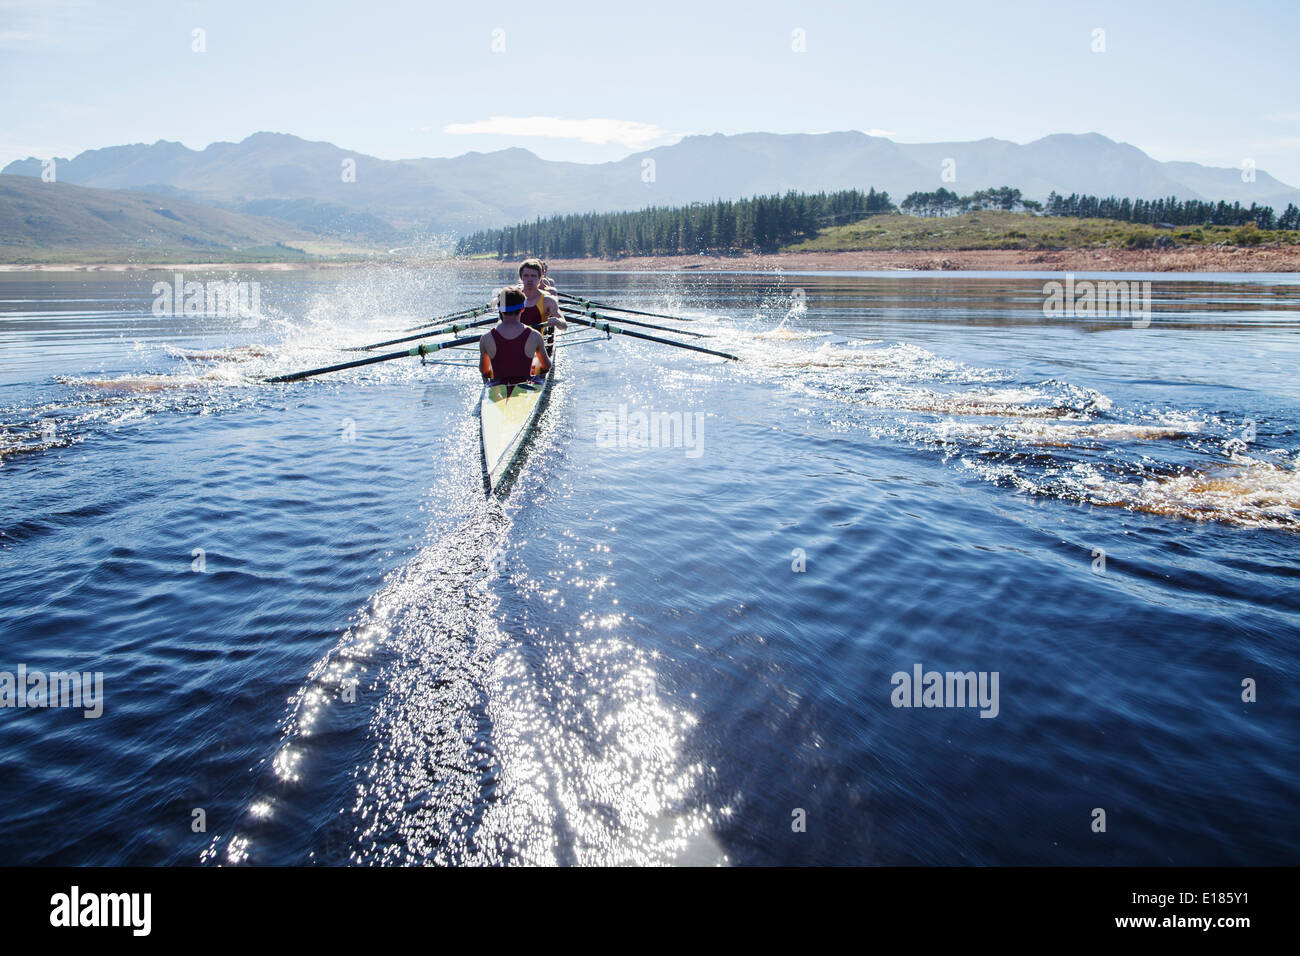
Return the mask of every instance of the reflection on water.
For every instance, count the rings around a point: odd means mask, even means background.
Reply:
[[[1149,330],[1118,320],[1050,321],[1041,314],[1043,277],[585,274],[567,277],[575,292],[690,319],[689,328],[744,359],[732,365],[647,343],[592,341],[571,348],[509,499],[483,498],[470,350],[446,364],[402,360],[282,387],[261,378],[354,357],[342,351],[480,300],[495,275],[396,269],[266,280],[258,323],[159,322],[135,278],[95,278],[89,290],[24,279],[0,321],[0,483],[7,493],[0,566],[16,656],[101,655],[138,710],[98,731],[6,724],[0,744],[17,754],[67,754],[16,789],[60,794],[46,812],[4,800],[5,861],[422,864],[714,864],[758,862],[1116,862],[1055,832],[1062,805],[1103,799],[1090,792],[1095,728],[1107,728],[1107,764],[1094,773],[1125,800],[1153,807],[1193,779],[1211,822],[1157,815],[1188,862],[1289,860],[1300,844],[1272,823],[1297,790],[1281,761],[1288,704],[1261,715],[1258,740],[1235,711],[1180,712],[1186,685],[1207,700],[1245,674],[1293,675],[1295,654],[1277,641],[1293,624],[1297,542],[1300,285],[1263,276],[1239,282],[1152,277],[1156,310]],[[907,723],[888,707],[888,673],[917,659],[1007,671],[1007,705],[998,721]],[[701,417],[701,455],[602,445],[593,423],[620,406]],[[1167,779],[1146,740],[1215,738],[1204,761]],[[71,811],[87,812],[99,846],[68,840],[45,857],[27,845]],[[93,777],[116,797],[91,811],[67,783],[99,755]],[[1154,826],[1115,840],[1127,862],[1150,862]],[[1137,579],[1087,576],[1094,540]],[[204,835],[168,829],[201,798],[214,823]],[[1025,800],[1042,828],[1029,837],[999,818]],[[1101,664],[1071,646],[1071,630],[1107,636]],[[1225,795],[1229,754],[1255,782]],[[1161,674],[1157,688],[1124,686],[1116,674]],[[190,573],[194,548],[205,551],[212,575]],[[796,808],[813,822],[806,835],[789,828]],[[1148,637],[1170,631],[1187,645],[1167,648]],[[791,571],[792,548],[809,558],[801,578]],[[1236,642],[1218,639],[1229,608]],[[1223,822],[1246,819],[1257,839]]]
[[[689,711],[658,693],[655,655],[627,641],[622,614],[585,613],[576,622],[580,640],[559,619],[504,607],[500,592],[537,589],[520,570],[526,543],[511,539],[512,510],[496,499],[455,493],[456,484],[472,487],[474,428],[461,428],[444,450],[455,463],[440,501],[454,527],[430,541],[390,580],[293,697],[278,747],[234,834],[215,838],[201,858],[231,864],[265,861],[265,848],[281,841],[283,806],[303,800],[300,788],[322,770],[319,737],[361,732],[373,748],[357,763],[348,820],[330,820],[307,853],[313,862],[368,864],[719,864],[727,857],[710,837],[709,819],[726,812],[692,802],[707,769],[681,752],[694,719]],[[569,588],[596,594],[609,585],[575,557]],[[553,588],[533,596],[545,610],[556,611]],[[544,427],[533,444],[535,452],[555,439]]]

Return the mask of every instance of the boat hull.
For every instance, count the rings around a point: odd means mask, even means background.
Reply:
[[[489,384],[484,386],[480,402],[480,434],[486,489],[494,493],[505,486],[535,425],[548,396],[554,371],[554,358],[552,354],[552,365],[545,375],[529,381],[512,385]]]

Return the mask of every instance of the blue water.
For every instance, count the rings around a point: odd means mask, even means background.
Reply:
[[[258,315],[154,317],[151,285],[171,274],[0,273],[0,670],[102,672],[103,716],[72,708],[0,708],[0,864],[360,863],[1300,864],[1297,634],[1300,630],[1300,334],[1300,282],[1289,276],[1150,276],[1156,313],[1148,329],[1123,317],[1045,318],[1042,275],[556,274],[566,292],[684,317],[741,363],[578,330],[562,340],[552,398],[508,498],[483,498],[473,367],[405,359],[280,387],[259,378],[356,357],[338,350],[483,300],[506,272],[363,268],[237,275],[261,284]],[[896,707],[894,674],[926,671],[998,674],[996,707]],[[636,421],[657,412],[693,426],[663,447],[639,447]]]

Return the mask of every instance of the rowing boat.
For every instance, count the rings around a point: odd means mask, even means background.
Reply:
[[[547,332],[547,346],[552,365],[545,374],[515,385],[485,383],[480,399],[480,433],[485,485],[489,494],[504,491],[520,455],[546,403],[554,373],[555,354],[559,347],[554,341],[554,331]],[[619,335],[737,361],[734,354],[620,327],[629,324],[703,339],[708,335],[624,318],[616,318],[594,310],[595,305],[610,311],[654,316],[659,314],[628,310],[583,299],[569,306],[577,311],[565,314],[568,321],[603,334],[604,339]],[[267,378],[268,383],[290,383],[330,373],[411,357],[419,357],[424,364],[437,352],[478,345],[481,335],[472,335],[439,342],[424,342],[405,349]],[[499,314],[478,318],[483,312],[495,310],[478,307],[444,315],[438,320],[404,330],[413,334],[347,349],[354,352],[370,352],[386,346],[460,332],[497,322]],[[439,321],[451,319],[470,320],[433,328]],[[680,321],[691,321],[669,316]]]
[[[497,492],[503,487],[546,402],[554,372],[556,350],[551,347],[551,367],[543,374],[528,381],[512,385],[488,383],[484,385],[480,401],[480,432],[485,481],[488,492]]]

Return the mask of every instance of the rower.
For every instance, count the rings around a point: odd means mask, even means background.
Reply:
[[[546,293],[554,296],[558,295],[558,289],[553,279],[549,278],[549,267],[546,260],[539,260],[542,268],[542,278],[540,284],[541,289]]]
[[[488,384],[516,384],[527,381],[535,375],[545,373],[551,366],[542,333],[523,324],[521,318],[525,305],[525,293],[516,286],[504,289],[499,293],[497,303],[499,323],[480,339],[480,371]]]
[[[539,260],[531,257],[522,263],[518,271],[525,297],[525,305],[521,317],[522,323],[540,331],[546,331],[553,328],[568,329],[568,324],[561,314],[558,298],[540,286],[547,267]]]

